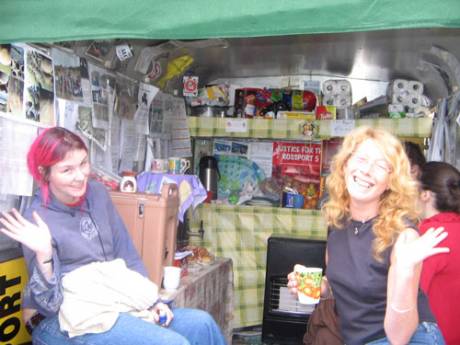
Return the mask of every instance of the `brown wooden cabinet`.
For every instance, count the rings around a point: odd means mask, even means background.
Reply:
[[[160,287],[163,273],[163,266],[172,265],[176,246],[176,238],[178,219],[177,219],[179,200],[177,186],[173,184],[168,184],[163,186],[161,194],[128,193],[116,192],[110,192],[111,197],[116,208],[125,224],[137,250],[143,261],[147,269],[150,279]]]

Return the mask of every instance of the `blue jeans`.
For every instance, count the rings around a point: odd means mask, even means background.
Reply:
[[[196,309],[178,308],[173,310],[174,318],[168,328],[164,327],[148,322],[125,313],[121,313],[115,325],[109,330],[103,333],[95,334],[87,334],[70,338],[67,336],[67,332],[60,332],[59,323],[57,316],[47,318],[41,322],[33,332],[32,336],[34,345],[147,345],[225,345],[226,342],[218,326],[215,322],[211,315],[204,311]]]
[[[407,345],[445,345],[445,342],[437,324],[430,322],[421,322]],[[366,345],[388,345],[390,344],[386,337],[371,342]]]

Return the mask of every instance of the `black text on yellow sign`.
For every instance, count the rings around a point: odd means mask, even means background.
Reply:
[[[16,259],[0,263],[0,344],[13,345],[18,345],[30,341],[30,337],[26,330],[21,317],[21,301],[23,289],[28,278],[25,262],[23,258]]]

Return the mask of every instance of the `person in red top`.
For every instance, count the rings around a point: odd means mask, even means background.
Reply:
[[[429,228],[442,226],[450,234],[438,245],[450,248],[450,252],[429,257],[424,261],[422,271],[420,283],[422,288],[428,296],[430,307],[436,318],[447,345],[460,345],[460,172],[450,164],[442,162],[429,162],[424,165],[420,179],[422,192],[420,196],[424,219],[420,225],[420,231],[423,235]]]

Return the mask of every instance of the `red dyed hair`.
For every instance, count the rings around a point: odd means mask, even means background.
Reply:
[[[27,164],[30,173],[41,188],[42,196],[45,203],[48,203],[49,193],[49,181],[48,181],[50,169],[53,165],[64,159],[67,153],[74,150],[82,150],[89,151],[81,138],[72,132],[62,127],[53,127],[45,130],[36,138],[30,147],[27,157]]]

